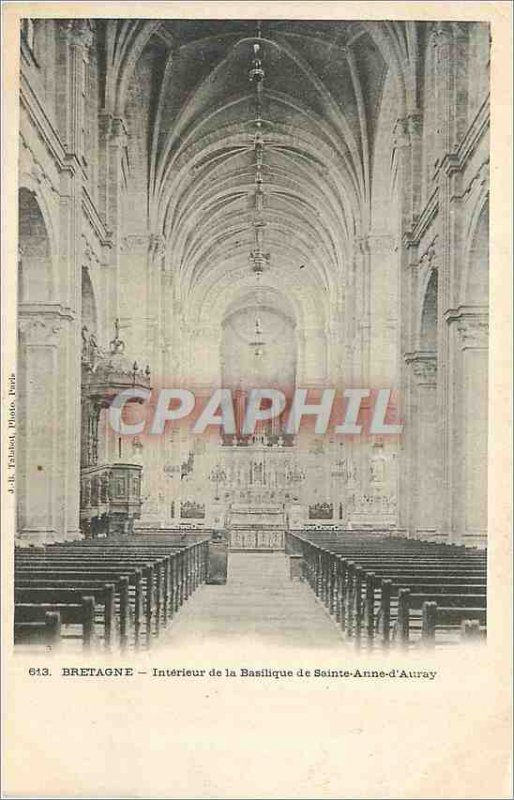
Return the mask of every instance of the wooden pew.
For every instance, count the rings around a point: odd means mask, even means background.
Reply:
[[[115,609],[122,647],[126,647],[129,637],[129,623],[131,619],[135,644],[139,645],[140,623],[143,614],[146,625],[146,640],[149,645],[153,633],[158,634],[161,624],[167,621],[205,578],[207,569],[207,539],[203,535],[190,542],[159,536],[150,541],[146,536],[120,537],[114,542],[114,537],[104,540],[86,540],[70,543],[60,543],[40,548],[25,548],[17,550],[15,556],[15,587],[26,589],[83,590],[94,581],[95,599],[107,582],[114,586]],[[103,621],[104,637],[107,643],[112,640],[112,615],[104,610]]]
[[[102,609],[102,626],[103,640],[106,648],[110,648],[113,642],[115,623],[115,584],[94,584],[90,582],[79,588],[75,586],[56,586],[55,581],[51,581],[49,586],[42,586],[40,582],[35,584],[31,581],[17,583],[15,590],[15,601],[16,605],[38,604],[42,606],[67,604],[80,605],[83,597],[93,597],[96,606],[100,605]]]
[[[426,603],[434,603],[438,606],[447,609],[474,609],[479,609],[485,613],[486,609],[486,595],[485,591],[479,594],[475,593],[454,593],[434,592],[412,593],[410,588],[401,588],[399,591],[397,621],[399,640],[403,645],[407,645],[411,637],[413,630],[412,612],[419,612],[416,616],[418,632],[423,636],[424,627],[422,620],[423,608]]]
[[[37,645],[41,644],[50,649],[54,649],[59,645],[61,637],[61,622],[59,612],[45,612],[43,621],[14,622],[14,641],[15,645],[29,644],[30,645]]]
[[[178,575],[177,596],[175,603],[180,605],[186,595],[181,584],[185,577],[179,566],[177,571],[173,574],[171,560],[175,555],[168,555],[163,558],[149,555],[147,553],[117,556],[109,553],[106,558],[102,558],[93,553],[86,552],[76,559],[75,554],[63,554],[59,552],[51,555],[39,554],[30,557],[22,556],[15,561],[16,575],[21,570],[31,570],[35,575],[37,570],[60,570],[66,574],[82,568],[97,572],[107,570],[121,570],[130,572],[134,569],[141,570],[145,583],[145,595],[144,602],[147,633],[147,639],[151,638],[153,624],[155,628],[155,634],[159,633],[161,621],[165,622],[169,616],[170,598],[170,586],[173,586],[174,574]],[[126,640],[126,611],[127,601],[124,595],[120,595],[120,622],[122,643]],[[139,617],[142,598],[136,597],[133,604],[136,621]],[[136,581],[135,585],[136,589],[141,588]]]
[[[72,604],[65,603],[53,604],[47,603],[43,604],[37,603],[16,603],[14,611],[15,637],[16,642],[16,629],[20,630],[19,625],[30,625],[36,623],[42,623],[47,624],[47,613],[59,614],[60,624],[60,632],[61,638],[80,639],[85,648],[90,648],[94,639],[94,611],[95,605],[94,598],[86,596],[82,598],[80,603]],[[80,626],[81,631],[80,635],[72,634],[65,636],[63,630],[64,626]]]
[[[118,600],[117,607],[120,641],[122,648],[127,647],[129,631],[129,614],[130,604],[129,585],[135,586],[135,606],[136,618],[141,595],[141,570],[126,571],[122,573],[113,569],[108,570],[65,568],[48,565],[44,566],[39,565],[34,567],[35,568],[24,566],[15,568],[15,591],[17,586],[26,585],[27,581],[31,581],[30,588],[37,588],[40,581],[46,581],[54,585],[59,581],[65,580],[69,586],[73,586],[76,582],[99,582],[103,584],[114,584],[118,587],[114,597]]]
[[[345,614],[336,601],[338,592],[343,594],[343,599],[347,599],[347,589],[353,595],[353,583],[356,574],[359,581],[367,581],[366,592],[369,604],[371,592],[367,575],[379,575],[382,580],[391,579],[406,579],[432,582],[437,584],[444,580],[460,582],[484,583],[486,574],[484,567],[456,567],[450,563],[426,561],[417,560],[412,564],[399,561],[397,566],[377,556],[370,560],[356,562],[343,557],[338,554],[331,554],[318,549],[317,562],[312,568],[312,558],[309,571],[309,555],[304,558],[307,573],[307,578],[316,594],[323,599],[333,612],[339,617]],[[343,584],[338,583],[338,574],[343,577]],[[332,566],[329,573],[326,567],[328,561]],[[364,574],[356,573],[357,569],[362,570]],[[354,594],[357,603],[357,598],[358,592]]]
[[[411,616],[405,614],[406,596],[413,596],[413,610],[419,611],[425,600],[446,598],[450,608],[478,605],[486,607],[487,552],[455,546],[381,537],[334,537],[331,533],[313,540],[288,533],[295,539],[288,544],[290,549],[303,554],[303,575],[315,593],[326,605],[346,633],[360,645],[362,633],[366,632],[368,643],[372,643],[378,631],[382,645],[388,646],[392,629],[404,643],[407,639]]]
[[[478,623],[479,626],[485,626],[486,622],[486,609],[483,607],[470,607],[440,606],[434,601],[424,601],[422,609],[422,627],[421,640],[424,645],[433,647],[436,643],[436,634],[445,631],[451,630],[455,631],[458,630],[462,631],[462,626],[469,627],[470,622]]]

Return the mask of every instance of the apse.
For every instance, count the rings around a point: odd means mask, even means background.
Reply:
[[[221,359],[221,370],[223,385],[233,389],[246,389],[261,387],[280,388],[288,393],[295,385],[297,368],[297,345],[294,319],[287,311],[287,304],[278,292],[267,291],[248,295],[241,301],[231,304],[222,324]]]

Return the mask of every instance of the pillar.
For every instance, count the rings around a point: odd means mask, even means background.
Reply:
[[[70,385],[70,376],[67,370],[67,350],[72,342],[73,318],[56,304],[21,305],[19,312],[19,361],[20,369],[19,402],[19,424],[17,450],[18,511],[17,538],[19,544],[42,544],[79,537],[78,514],[78,476],[76,491],[67,482],[68,459],[62,458],[63,449],[67,447],[78,471],[80,434],[76,440],[62,442],[66,437],[66,420],[73,412],[74,387]],[[79,432],[78,417],[75,422]]]
[[[451,470],[450,478],[454,499],[452,509],[450,537],[452,541],[472,545],[485,545],[487,534],[488,383],[487,379],[488,361],[488,311],[465,307],[448,316],[449,337],[451,345],[452,371],[453,378],[450,395],[452,410],[452,426],[449,432],[449,445]]]
[[[438,524],[439,516],[438,509],[441,493],[440,467],[438,445],[437,386],[437,354],[419,351],[406,358],[412,374],[412,400],[410,410],[412,441],[409,466],[412,473],[411,491],[412,497],[410,506],[409,533],[413,538],[432,539],[439,536]]]

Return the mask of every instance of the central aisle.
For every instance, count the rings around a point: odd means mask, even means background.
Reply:
[[[166,645],[194,644],[210,638],[249,637],[272,644],[290,644],[303,647],[340,646],[343,641],[342,634],[306,584],[298,580],[291,581],[289,577],[289,558],[283,553],[230,553],[228,565],[228,578],[226,586],[202,585],[180,610],[166,631],[162,633],[155,646]]]

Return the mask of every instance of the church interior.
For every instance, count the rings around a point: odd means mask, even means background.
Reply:
[[[19,640],[79,622],[89,643],[101,605],[104,641],[139,642],[179,613],[177,631],[202,602],[207,616],[212,597],[192,590],[229,592],[234,569],[260,594],[284,581],[282,602],[309,624],[361,640],[433,638],[439,617],[445,630],[484,633],[487,526],[489,143],[489,26],[478,22],[125,19],[23,19],[20,37],[18,251],[18,325],[16,483],[16,582]],[[402,423],[401,435],[338,435],[333,428],[290,434],[279,415],[246,436],[240,425],[251,388],[272,387],[287,395],[300,386],[315,396],[326,387],[391,390],[391,418]],[[202,437],[170,421],[161,435],[116,435],[109,426],[109,404],[121,390],[157,391],[165,387],[191,389],[199,399],[227,386],[235,397],[236,434],[224,434],[215,425]],[[126,418],[143,414],[141,402],[129,402]],[[307,592],[297,609],[288,592]],[[99,583],[83,574],[85,558]],[[369,399],[363,395],[362,418],[370,414]]]

